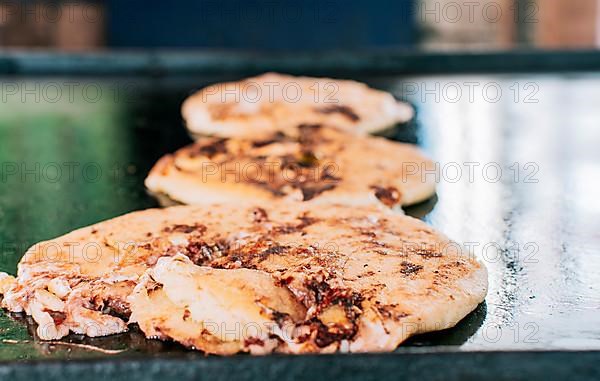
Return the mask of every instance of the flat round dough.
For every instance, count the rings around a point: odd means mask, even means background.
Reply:
[[[273,73],[268,73],[255,77],[235,82],[221,83],[209,86],[193,94],[183,103],[182,114],[187,127],[192,135],[210,135],[224,137],[256,137],[268,135],[278,131],[288,132],[300,124],[325,124],[341,128],[349,132],[366,134],[381,132],[399,123],[407,122],[412,119],[414,112],[410,105],[398,101],[389,93],[373,89],[360,82],[327,78],[297,77]]]
[[[165,155],[151,170],[145,182],[148,189],[156,194],[164,194],[176,201],[186,204],[213,202],[229,202],[244,198],[257,201],[290,200],[324,204],[334,202],[354,205],[377,203],[391,207],[412,205],[430,198],[435,192],[435,164],[427,158],[413,145],[393,142],[383,138],[350,134],[335,129],[318,125],[301,125],[296,130],[295,136],[276,133],[263,138],[243,139],[205,137],[171,155]]]
[[[20,262],[17,279],[7,286],[8,277],[3,277],[3,306],[13,311],[26,311],[39,324],[38,333],[43,339],[57,339],[71,331],[92,336],[100,336],[125,331],[129,322],[136,323],[148,337],[175,340],[187,346],[217,354],[282,352],[289,353],[391,351],[411,335],[452,327],[483,301],[487,290],[486,268],[461,247],[419,220],[373,206],[314,205],[308,203],[274,202],[265,207],[255,203],[236,203],[184,206],[135,212],[87,227],[32,247]]]

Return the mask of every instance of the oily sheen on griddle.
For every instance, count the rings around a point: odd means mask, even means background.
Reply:
[[[176,341],[188,347],[215,354],[228,355],[240,352],[263,353],[306,353],[392,351],[410,335],[452,327],[484,299],[487,289],[487,274],[484,266],[446,237],[420,221],[377,206],[314,206],[306,203],[274,202],[264,205],[249,202],[184,206],[135,212],[74,231],[64,236],[37,244],[28,251],[20,262],[16,279],[4,274],[0,279],[4,309],[30,314],[39,325],[37,332],[41,339],[58,339],[73,331],[95,337],[127,331],[129,324],[136,323],[148,337]]]

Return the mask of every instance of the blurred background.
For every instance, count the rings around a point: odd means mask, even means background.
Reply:
[[[310,0],[301,1],[283,0],[179,0],[175,2],[134,0],[6,1],[0,2],[0,47],[56,49],[67,51],[82,51],[121,48],[165,48],[184,49],[193,48],[263,50],[308,50],[401,48],[417,50],[502,50],[531,48],[552,49],[597,48],[600,37],[598,0]]]

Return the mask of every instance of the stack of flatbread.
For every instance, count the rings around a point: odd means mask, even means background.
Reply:
[[[3,308],[31,315],[38,325],[37,334],[42,340],[57,340],[72,332],[96,337],[125,332],[134,323],[150,338],[172,340],[207,353],[227,355],[242,352],[256,354],[391,351],[411,335],[452,327],[484,300],[487,290],[486,268],[459,245],[418,220],[405,216],[400,208],[426,200],[435,193],[434,163],[415,147],[370,135],[411,119],[413,110],[389,94],[352,81],[267,74],[237,82],[212,85],[187,98],[181,111],[196,142],[160,159],[145,179],[149,191],[187,205],[133,212],[32,246],[22,258],[16,278],[6,274],[0,275]]]

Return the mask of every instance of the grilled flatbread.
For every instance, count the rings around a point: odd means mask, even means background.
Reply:
[[[267,208],[254,204],[216,204],[155,209],[133,213],[78,230],[53,240],[40,243],[29,250],[21,261],[16,279],[6,276],[0,277],[0,289],[4,294],[2,305],[12,311],[25,311],[39,323],[38,334],[42,339],[58,339],[71,331],[96,337],[126,331],[128,322],[136,322],[148,337],[175,340],[187,346],[216,354],[284,352],[289,353],[391,351],[410,335],[452,327],[486,297],[487,277],[485,268],[450,240],[418,220],[373,206],[350,207],[338,205],[316,207],[308,203],[273,202]]]
[[[211,135],[223,137],[258,137],[272,134],[277,131],[289,132],[300,124],[326,124],[357,133],[374,133],[381,132],[397,124],[411,120],[414,113],[412,107],[396,100],[391,94],[370,88],[365,84],[353,81],[324,78],[298,77],[273,73],[268,73],[257,77],[250,78],[237,82],[221,83],[206,87],[189,97],[182,106],[182,115],[190,132],[194,135]]]
[[[157,194],[165,194],[173,200],[187,204],[214,202],[231,202],[242,198],[267,202],[274,200],[308,201],[312,203],[345,203],[355,205],[371,203],[381,203],[391,208],[414,204],[430,198],[435,192],[435,165],[413,145],[392,142],[383,138],[353,135],[318,125],[301,125],[294,136],[277,133],[261,139],[203,138],[171,155],[161,158],[150,172],[145,182],[148,189]]]

